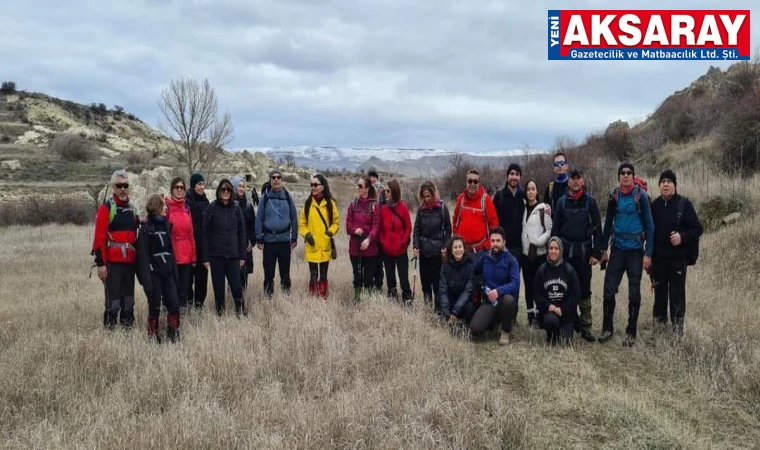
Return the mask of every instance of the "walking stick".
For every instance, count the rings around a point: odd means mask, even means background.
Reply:
[[[416,288],[417,268],[417,263],[418,259],[415,255],[412,259],[413,263],[414,261],[412,288],[412,296],[414,299],[415,295]]]

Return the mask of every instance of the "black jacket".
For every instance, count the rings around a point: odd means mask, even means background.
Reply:
[[[454,261],[452,256],[446,255],[450,259],[444,262],[440,274],[439,296],[443,317],[447,319],[453,314],[460,319],[464,312],[464,308],[471,299],[474,288],[473,280],[474,266],[474,262],[469,253],[465,253],[463,259],[458,262]]]
[[[201,254],[200,261],[204,263],[209,261],[211,257],[232,258],[246,261],[246,250],[247,244],[245,224],[242,211],[235,201],[231,201],[226,205],[221,201],[219,189],[217,189],[217,199],[211,203],[205,211],[202,231]]]
[[[522,253],[522,243],[521,245],[523,223],[522,221],[525,208],[525,201],[522,188],[518,185],[517,192],[513,195],[509,189],[508,184],[504,184],[506,185],[494,195],[493,201],[497,214],[500,226],[505,230],[505,237],[507,249],[519,249],[518,255]]]
[[[190,209],[193,225],[194,238],[196,245],[196,249],[200,249],[202,232],[203,217],[207,208],[209,205],[209,201],[204,193],[202,196],[198,196],[194,191],[191,190],[186,193],[186,203]]]
[[[575,270],[569,263],[563,261],[560,265],[555,267],[545,261],[539,268],[533,282],[533,291],[536,304],[541,316],[547,312],[550,304],[559,307],[562,313],[560,320],[564,322],[573,322],[577,315],[577,308],[580,297],[579,279]]]
[[[601,259],[602,229],[600,212],[596,200],[586,192],[579,200],[573,200],[564,195],[554,206],[552,212],[553,225],[551,234],[562,239],[564,255],[566,259],[579,256],[585,261],[591,256]]]
[[[565,196],[568,186],[568,180],[561,183],[555,180],[551,180],[547,185],[543,198],[543,202],[551,206],[552,210],[554,209],[557,202],[564,194]],[[551,186],[551,192],[549,191]]]
[[[660,196],[653,201],[651,209],[655,230],[653,257],[683,260],[687,259],[688,246],[694,243],[703,234],[703,229],[693,205],[689,199],[676,193],[670,200],[666,201]],[[671,232],[676,231],[677,226],[683,243],[675,248],[670,242]],[[679,203],[681,199],[685,202],[681,219],[679,224],[677,215]]]
[[[252,246],[255,246],[257,242],[255,235],[255,210],[252,203],[248,201],[246,197],[237,197],[237,202],[243,215],[245,226],[247,242],[250,242]]]
[[[136,271],[137,279],[143,287],[146,293],[152,293],[154,288],[152,281],[151,274],[157,274],[165,276],[171,276],[178,280],[178,271],[171,239],[172,224],[168,222],[154,222],[150,218],[141,223],[135,245],[136,251]]]
[[[419,249],[422,256],[429,257],[440,256],[442,250],[446,245],[452,234],[452,227],[449,212],[447,207],[443,202],[439,202],[434,208],[422,207],[417,212],[413,229],[413,249]]]

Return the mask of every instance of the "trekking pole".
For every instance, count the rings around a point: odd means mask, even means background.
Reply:
[[[415,295],[416,289],[417,267],[417,263],[418,259],[415,255],[412,259],[413,263],[414,261],[413,271],[412,292],[412,296],[414,299]]]

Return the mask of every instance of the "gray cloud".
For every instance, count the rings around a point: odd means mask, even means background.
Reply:
[[[558,135],[582,136],[618,119],[641,119],[669,94],[686,86],[713,65],[724,68],[731,63],[702,61],[658,62],[548,61],[546,54],[546,13],[557,5],[542,1],[526,4],[481,0],[443,2],[438,0],[363,2],[350,0],[210,1],[119,1],[93,5],[86,1],[58,2],[33,0],[6,5],[0,23],[1,78],[15,80],[20,87],[83,102],[117,103],[154,125],[157,121],[156,101],[162,88],[177,76],[208,77],[218,92],[222,105],[231,111],[236,128],[234,146],[305,145],[429,147],[488,149],[549,146]],[[647,0],[636,4],[639,9],[721,8],[717,1],[669,2]],[[615,8],[612,2],[580,0],[561,5],[566,9]]]

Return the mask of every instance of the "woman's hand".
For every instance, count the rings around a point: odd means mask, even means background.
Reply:
[[[357,228],[354,233],[355,235],[359,236],[363,236],[364,232],[363,229],[359,228]]]
[[[367,238],[362,241],[360,248],[361,251],[365,251],[368,248],[369,244],[369,238]]]

